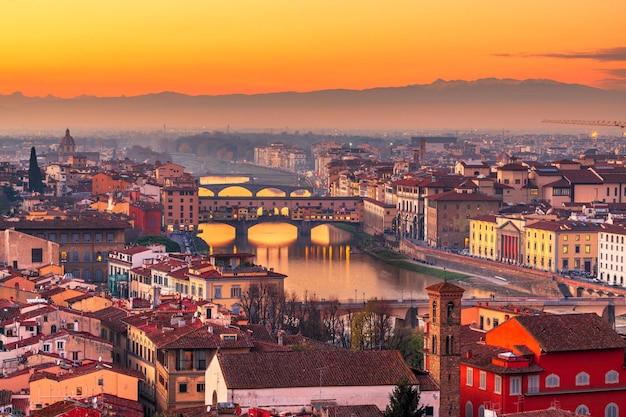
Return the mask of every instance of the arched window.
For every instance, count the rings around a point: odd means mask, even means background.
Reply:
[[[581,404],[576,408],[575,413],[578,415],[591,415],[587,406],[583,404]]]
[[[619,382],[619,374],[618,372],[614,370],[609,370],[605,375],[605,383],[608,384],[615,384]]]
[[[446,336],[445,347],[445,351],[446,355],[450,354],[451,352],[450,340],[450,336]]]
[[[469,400],[466,404],[465,409],[465,417],[473,417],[473,406],[471,402]]]
[[[454,303],[451,301],[447,303],[447,319],[449,323],[452,319],[453,312],[454,308]]]
[[[432,352],[433,354],[437,354],[437,338],[434,334],[432,337]]]
[[[619,417],[619,410],[618,406],[614,403],[610,403],[606,406],[605,411],[605,417]]]
[[[480,407],[479,405],[478,413],[478,417],[484,417],[485,408],[482,404]]]
[[[552,388],[559,387],[560,385],[560,379],[558,375],[554,374],[551,374],[546,377],[546,387],[548,388]]]
[[[578,386],[582,386],[589,385],[590,381],[590,379],[589,374],[588,374],[584,372],[580,372],[576,377],[576,385]]]
[[[434,322],[437,312],[437,302],[435,301],[433,301],[432,306],[432,319]]]

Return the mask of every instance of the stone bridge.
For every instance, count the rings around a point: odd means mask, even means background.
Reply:
[[[200,184],[200,196],[215,197],[222,197],[231,192],[235,192],[239,195],[247,197],[257,197],[266,196],[289,197],[308,197],[313,195],[313,187],[304,186],[271,185],[243,182],[245,183],[217,184]],[[225,191],[231,191],[226,194]]]

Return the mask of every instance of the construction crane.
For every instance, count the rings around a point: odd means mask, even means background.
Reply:
[[[584,125],[603,126],[618,127],[622,129],[626,128],[626,122],[622,121],[613,121],[597,120],[593,121],[581,120],[551,120],[545,119],[541,121],[544,123],[567,124]]]

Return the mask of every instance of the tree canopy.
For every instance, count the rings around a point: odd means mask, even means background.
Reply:
[[[37,159],[35,147],[31,147],[28,175],[29,175],[29,191],[34,192],[43,193],[44,189],[43,181],[43,177],[37,161]]]
[[[160,244],[165,245],[167,252],[180,252],[181,250],[180,245],[176,242],[164,236],[156,235],[145,235],[138,237],[135,243],[139,245],[148,246],[154,244]]]
[[[390,402],[383,413],[384,417],[421,417],[425,415],[425,407],[419,405],[420,395],[417,389],[410,384],[408,380],[401,380],[390,395]]]

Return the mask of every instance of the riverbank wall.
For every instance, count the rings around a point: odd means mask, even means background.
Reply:
[[[389,246],[393,249],[416,261],[439,268],[445,268],[470,275],[489,277],[502,281],[508,288],[532,294],[554,296],[564,295],[558,284],[558,276],[553,273],[531,269],[489,260],[476,258],[434,249],[419,245],[405,239],[393,242],[389,242]]]

